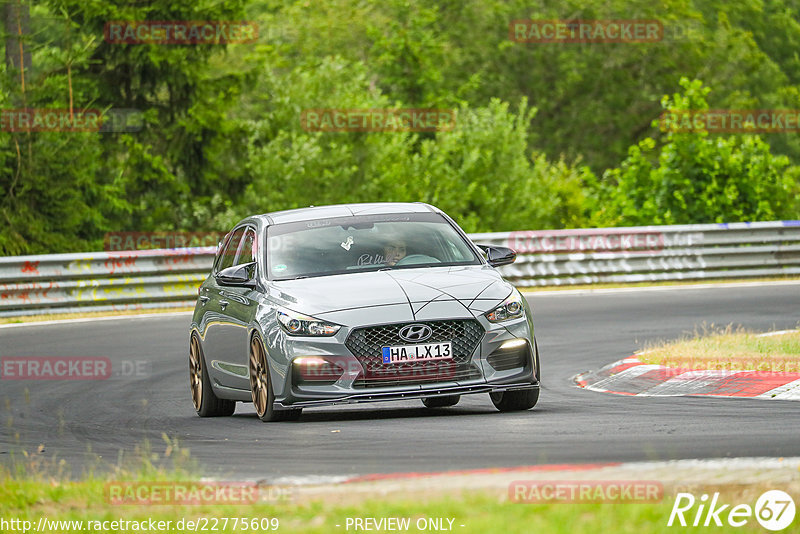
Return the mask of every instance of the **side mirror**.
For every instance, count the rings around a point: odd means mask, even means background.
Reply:
[[[476,245],[485,252],[488,263],[494,267],[511,264],[516,260],[517,253],[510,248],[490,245]]]
[[[226,268],[218,272],[215,277],[218,283],[222,285],[232,286],[255,287],[255,262],[239,265]]]

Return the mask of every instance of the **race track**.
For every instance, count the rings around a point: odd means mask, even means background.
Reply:
[[[239,404],[233,418],[201,419],[195,415],[189,394],[187,360],[189,314],[155,318],[120,319],[68,324],[0,328],[0,357],[47,356],[91,356],[111,358],[114,372],[126,371],[128,375],[93,381],[0,381],[0,462],[14,450],[34,451],[43,444],[47,455],[65,459],[78,472],[95,463],[116,463],[120,448],[129,451],[149,438],[155,452],[164,452],[162,434],[177,438],[207,474],[227,479],[253,479],[273,481],[287,477],[448,470],[555,463],[624,461],[745,456],[800,456],[800,402],[739,399],[682,398],[636,398],[580,390],[570,381],[573,375],[627,357],[646,340],[676,338],[704,323],[734,324],[761,331],[796,327],[800,318],[800,282],[751,286],[623,291],[575,294],[545,293],[528,294],[535,316],[537,337],[541,353],[544,385],[538,406],[528,413],[499,414],[485,395],[463,397],[458,407],[428,411],[418,401],[307,409],[299,422],[261,424],[250,405]]]

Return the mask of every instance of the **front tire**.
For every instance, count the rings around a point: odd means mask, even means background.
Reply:
[[[251,339],[250,347],[249,370],[252,400],[258,416],[263,422],[286,421],[298,420],[302,412],[302,408],[287,410],[274,410],[274,394],[272,389],[268,364],[264,347],[258,334],[254,334]]]
[[[199,417],[209,417],[230,416],[235,412],[236,401],[218,398],[213,392],[203,354],[197,334],[193,333],[190,338],[189,364],[190,378],[190,388],[194,407]]]
[[[540,388],[516,391],[507,391],[490,393],[490,397],[495,407],[501,412],[518,411],[528,410],[534,407],[538,401]],[[535,372],[537,383],[541,382],[541,373],[540,369],[538,345],[534,337],[534,358],[536,371]]]
[[[529,410],[535,406],[538,400],[539,394],[539,388],[517,391],[506,391],[490,393],[490,397],[495,407],[502,412]]]

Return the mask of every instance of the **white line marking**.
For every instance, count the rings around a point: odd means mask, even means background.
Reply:
[[[638,394],[640,396],[678,396],[696,393],[703,388],[721,381],[726,378],[733,375],[743,373],[752,373],[753,371],[710,370],[697,370],[686,372],[671,378],[644,391]]]
[[[608,293],[624,293],[640,291],[661,291],[680,290],[703,289],[726,288],[756,287],[769,286],[800,285],[800,281],[776,281],[772,282],[746,282],[740,283],[696,284],[661,286],[644,286],[615,288],[548,290],[540,290],[535,286],[522,287],[518,288],[525,296],[532,297],[541,297],[565,295],[603,294]],[[544,289],[552,286],[540,286]]]
[[[607,391],[605,386],[609,385],[615,385],[617,382],[635,378],[647,372],[657,369],[662,369],[664,366],[656,365],[640,365],[628,368],[610,377],[601,380],[591,385],[587,385],[585,389],[597,391]]]
[[[132,315],[106,316],[90,318],[83,318],[56,320],[33,322],[1,324],[0,329],[7,328],[12,328],[30,326],[43,326],[82,323],[100,321],[124,320],[133,319],[147,319],[161,317],[191,316],[193,312],[189,311],[183,312],[175,312],[155,313]]]
[[[756,397],[759,398],[789,400],[800,400],[800,379],[791,382],[768,391]]]
[[[791,333],[800,332],[800,330],[786,330],[770,332],[760,334],[755,337],[768,337],[778,335],[782,335]]]
[[[282,486],[286,485],[291,486],[320,485],[337,484],[345,482],[356,477],[356,475],[309,475],[305,476],[286,476],[268,480],[270,485]]]
[[[639,472],[646,470],[666,470],[665,473],[672,473],[679,469],[696,470],[722,470],[725,474],[748,469],[785,470],[792,478],[800,467],[800,457],[745,457],[723,458],[711,458],[686,459],[658,461],[624,462],[618,465],[595,467],[590,471],[609,473],[620,470]],[[364,475],[312,476],[283,477],[273,480],[255,479],[262,485],[296,484],[310,486],[323,485],[335,485]],[[521,465],[518,470],[513,469],[495,475],[487,473],[485,469],[465,470],[454,473],[443,471],[434,471],[421,474],[425,476],[439,476],[462,479],[469,476],[485,477],[504,476],[515,478],[523,474],[527,476],[535,476],[536,471],[530,471],[530,466]],[[405,473],[400,472],[396,478],[391,476],[377,480],[365,480],[358,483],[372,486],[393,485],[402,480]],[[580,468],[583,463],[570,464]],[[775,473],[767,473],[774,478]]]

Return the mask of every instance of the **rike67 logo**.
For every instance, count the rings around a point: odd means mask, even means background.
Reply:
[[[744,526],[754,517],[763,528],[772,531],[780,531],[791,525],[795,517],[796,510],[794,501],[790,495],[780,490],[770,490],[762,494],[757,500],[753,508],[748,504],[733,505],[720,503],[720,493],[714,493],[709,503],[709,494],[703,494],[698,500],[692,493],[678,493],[668,521],[667,526],[721,526],[739,527]]]

